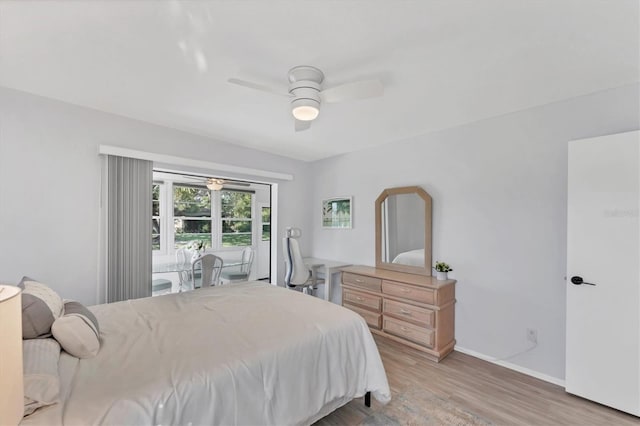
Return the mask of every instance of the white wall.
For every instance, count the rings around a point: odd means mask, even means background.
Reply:
[[[225,143],[179,131],[63,103],[0,87],[0,282],[17,283],[24,274],[49,284],[65,298],[73,298],[88,304],[97,303],[100,167],[98,145],[105,144],[164,154],[293,174],[293,182],[279,182],[279,243],[288,224],[308,228],[310,213],[309,203],[299,202],[308,196],[309,176],[306,163]],[[301,243],[306,251],[307,240]]]
[[[535,108],[415,138],[399,144],[391,144],[314,163],[313,222],[313,256],[332,258],[374,266],[374,201],[385,187],[420,185],[433,196],[433,259],[450,262],[457,280],[456,335],[458,345],[492,357],[502,358],[527,349],[525,328],[537,328],[539,345],[533,350],[508,361],[555,378],[564,378],[565,307],[567,140],[639,129],[638,85],[634,85]],[[323,230],[320,226],[320,201],[338,194],[354,197],[354,228],[350,230]]]

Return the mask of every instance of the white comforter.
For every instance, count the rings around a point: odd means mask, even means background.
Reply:
[[[79,361],[69,387],[67,400],[28,420],[28,425],[41,423],[133,425],[294,424],[309,424],[369,390],[381,403],[390,400],[389,387],[377,348],[363,319],[349,310],[297,292],[255,282],[250,282],[170,295],[91,307],[101,325],[102,348],[96,358]]]
[[[424,267],[425,263],[425,253],[424,249],[417,249],[400,253],[393,259],[392,263],[407,265],[415,266]]]

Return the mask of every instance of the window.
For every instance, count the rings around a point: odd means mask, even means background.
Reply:
[[[201,240],[205,241],[207,247],[212,247],[212,242],[211,191],[205,188],[178,185],[174,185],[173,189],[174,244],[174,249],[185,248],[194,240]]]
[[[248,246],[252,245],[252,194],[247,192],[228,190],[219,191],[220,197],[221,225],[221,243],[222,247],[244,246]]]
[[[160,206],[160,184],[153,184],[152,189],[152,250],[160,250],[161,248]]]
[[[155,255],[172,255],[177,249],[188,248],[193,241],[198,240],[204,241],[208,249],[221,250],[250,246],[261,239],[260,230],[254,223],[255,196],[254,191],[238,189],[227,189],[219,191],[212,191],[201,185],[174,181],[164,176],[158,176],[152,185],[152,248]],[[262,231],[268,240],[270,230],[269,219],[270,213],[262,213],[265,218]]]
[[[261,215],[262,217],[262,241],[270,241],[271,231],[271,207],[262,207]]]

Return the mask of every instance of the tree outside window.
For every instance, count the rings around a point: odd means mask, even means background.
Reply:
[[[271,233],[271,207],[263,207],[261,212],[262,218],[262,241],[270,241]]]
[[[173,191],[174,201],[174,246],[176,249],[183,248],[187,248],[192,241],[197,240],[201,240],[205,242],[207,247],[212,247],[211,223],[212,219],[211,214],[211,193],[208,189],[186,186],[174,185]]]
[[[152,189],[152,250],[161,250],[161,244],[160,211],[160,184],[153,184]]]
[[[249,192],[233,190],[212,191],[206,188],[194,185],[174,183],[154,183],[152,187],[152,250],[157,251],[171,251],[175,249],[188,248],[193,241],[200,240],[205,241],[206,247],[215,249],[248,246],[253,245],[253,224],[252,211],[253,193]],[[163,221],[173,222],[173,229],[162,228]],[[262,233],[269,232],[268,219]],[[173,198],[168,200],[162,198],[168,195]]]
[[[244,246],[248,246],[252,245],[252,194],[246,192],[227,190],[220,191],[221,204],[222,238],[222,247]]]

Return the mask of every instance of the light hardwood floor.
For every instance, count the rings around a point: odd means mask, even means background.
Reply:
[[[475,424],[514,425],[640,425],[640,418],[567,394],[563,388],[458,352],[453,352],[439,364],[431,362],[420,352],[380,336],[375,337],[387,374],[393,398],[400,399],[405,410],[382,405],[373,398],[371,408],[364,407],[362,398],[356,399],[318,422],[317,425],[398,424],[467,424],[467,419],[473,420]],[[440,404],[466,415],[448,420],[424,414],[419,410],[429,404]]]

